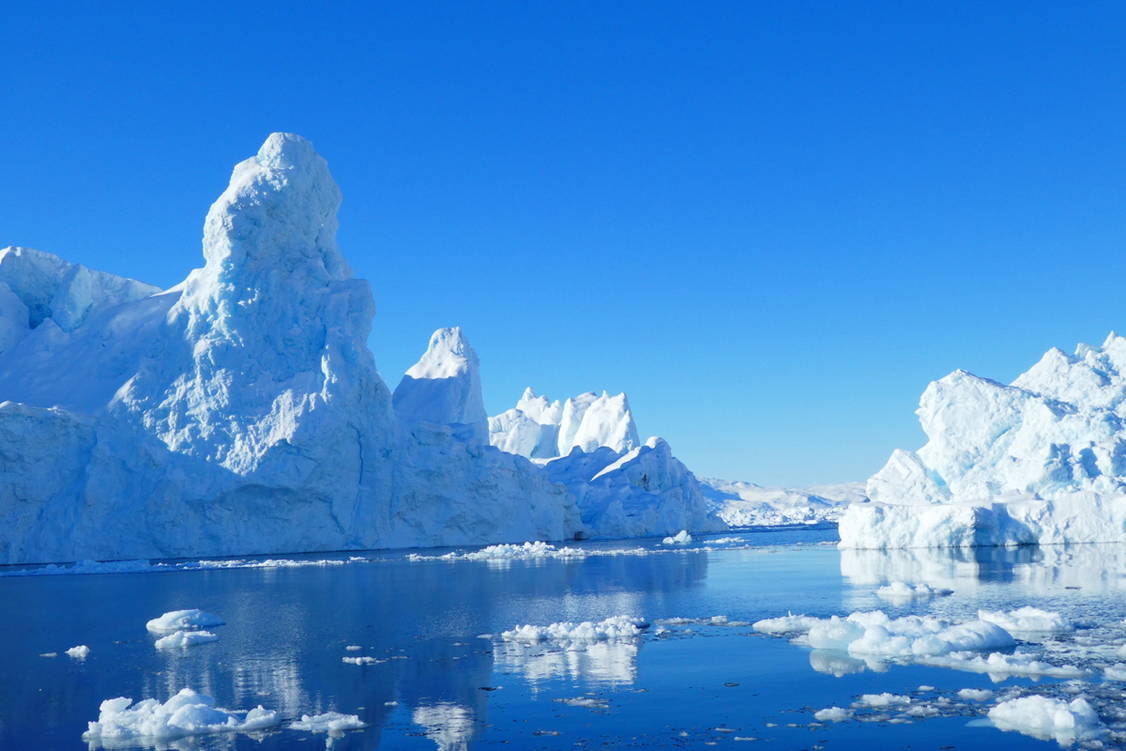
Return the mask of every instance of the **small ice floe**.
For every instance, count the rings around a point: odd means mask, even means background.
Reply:
[[[363,729],[368,726],[355,714],[344,714],[336,712],[328,712],[314,715],[302,715],[301,720],[292,722],[287,726],[291,729],[317,733],[325,733],[336,736],[342,735],[346,731]]]
[[[89,646],[85,645],[78,645],[65,650],[66,655],[76,660],[83,661],[87,658],[91,650]]]
[[[964,688],[957,691],[957,696],[964,700],[970,701],[983,702],[993,698],[994,692],[987,689],[980,689]]]
[[[853,706],[881,708],[911,704],[911,697],[904,695],[898,695],[887,692],[877,694],[864,694],[859,696]]]
[[[667,545],[683,545],[691,543],[693,540],[692,536],[686,530],[682,530],[675,535],[663,538],[662,544]]]
[[[596,710],[603,710],[608,709],[609,703],[606,699],[590,696],[581,696],[569,698],[557,698],[553,701],[570,706],[581,707]]]
[[[1107,666],[1104,670],[1104,677],[1106,680],[1126,682],[1126,663],[1118,663],[1113,665]]]
[[[58,652],[46,652],[44,653],[40,653],[39,656],[45,658],[54,658],[58,656]]]
[[[1107,735],[1107,729],[1086,699],[1081,696],[1069,701],[1034,695],[1001,702],[989,710],[988,718],[999,730],[1014,731],[1043,740],[1053,740],[1066,747],[1078,741],[1096,741]]]
[[[598,622],[587,621],[579,623],[567,622],[556,622],[546,626],[520,625],[501,633],[500,638],[506,641],[518,641],[535,643],[549,641],[601,641],[639,637],[649,624],[641,618],[620,615],[610,617]]]
[[[1087,670],[1071,665],[1054,665],[1036,659],[1035,655],[1016,652],[1009,654],[994,651],[986,656],[967,651],[959,651],[944,655],[932,656],[919,660],[924,664],[970,672],[988,674],[993,680],[1000,680],[1013,676],[1046,677],[1065,679],[1083,678],[1091,673]]]
[[[134,744],[147,745],[152,741],[168,741],[191,736],[225,732],[247,732],[275,726],[279,721],[277,712],[258,707],[247,712],[232,711],[216,707],[214,699],[186,688],[162,703],[155,699],[148,699],[134,703],[131,698],[120,697],[104,701],[100,704],[98,721],[88,722],[88,728],[81,738],[91,744],[112,745]]]
[[[835,706],[819,710],[814,713],[814,719],[820,722],[842,722],[851,718],[852,714],[850,710]]]
[[[927,684],[923,684],[918,686],[916,690],[920,692],[932,692],[936,690],[936,687]]]
[[[913,587],[903,581],[893,581],[887,585],[879,587],[876,591],[877,596],[894,604],[905,604],[919,600],[927,600],[952,594],[952,590],[932,587],[924,583],[919,583]]]
[[[359,651],[363,648],[359,645],[348,645],[344,647],[346,651]]]
[[[168,633],[180,630],[194,630],[223,625],[224,621],[218,617],[198,609],[185,609],[166,612],[157,618],[150,620],[145,624],[148,631],[155,633]]]
[[[1017,636],[1028,635],[1054,635],[1068,633],[1074,630],[1074,625],[1069,622],[1058,613],[1043,610],[1030,606],[1026,606],[1006,612],[996,611],[978,610],[978,617],[983,621],[993,623]]]
[[[178,630],[157,639],[154,643],[154,647],[158,649],[170,649],[185,648],[199,644],[218,641],[218,636],[212,632],[205,630],[198,630],[192,631]]]
[[[908,616],[892,619],[881,610],[866,612],[855,612],[844,618],[833,616],[827,619],[791,615],[757,622],[753,625],[755,630],[774,635],[802,635],[807,643],[814,648],[846,652],[854,656],[917,661],[923,657],[947,654],[956,650],[975,650],[1008,648],[1015,644],[1013,637],[999,626],[979,620],[962,623],[953,623],[930,616]]]
[[[341,658],[343,663],[361,666],[374,665],[388,662],[390,658],[379,658],[371,656],[346,656]]]

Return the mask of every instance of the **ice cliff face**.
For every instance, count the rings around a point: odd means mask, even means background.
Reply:
[[[623,392],[613,396],[604,391],[599,395],[590,391],[559,403],[538,395],[529,387],[525,391],[515,407],[489,419],[489,442],[502,450],[531,458],[544,459],[568,455],[575,447],[587,453],[606,446],[619,454],[641,446],[627,396]]]
[[[1054,348],[1009,386],[959,370],[927,386],[917,412],[929,442],[916,452],[897,450],[868,484],[868,496],[881,505],[850,509],[841,522],[842,546],[851,547],[957,546],[1046,542],[1126,541],[1126,340],[1112,333],[1100,348],[1081,344],[1072,356]]]
[[[366,342],[375,311],[370,287],[352,275],[335,242],[340,194],[324,160],[299,136],[273,133],[255,156],[237,165],[227,188],[207,213],[203,241],[204,265],[168,291],[88,269],[43,253],[12,247],[0,255],[0,563],[303,551],[555,539],[581,534],[669,533],[658,513],[650,530],[637,523],[592,527],[582,520],[577,492],[526,459],[489,446],[476,356],[458,329],[441,329],[392,396],[378,373]],[[592,418],[590,432],[613,436],[615,430]],[[590,404],[569,419],[582,429]]]

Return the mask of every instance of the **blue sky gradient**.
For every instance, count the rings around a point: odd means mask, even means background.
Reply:
[[[344,193],[339,242],[358,275],[371,281],[379,310],[370,344],[392,387],[438,326],[462,324],[482,358],[486,405],[494,413],[511,405],[526,384],[555,398],[600,388],[628,391],[643,435],[661,434],[698,474],[791,485],[865,478],[898,446],[916,448],[923,439],[912,411],[925,384],[957,367],[1008,381],[1053,345],[1068,349],[1126,327],[1123,297],[1126,187],[1126,5],[1038,3],[485,3],[271,4],[192,3],[18,4],[7,8],[0,32],[6,59],[0,70],[0,245],[23,244],[156,284],[171,285],[200,263],[201,220],[234,166],[275,129],[305,134],[327,158]]]

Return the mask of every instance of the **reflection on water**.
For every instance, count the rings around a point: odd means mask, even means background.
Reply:
[[[414,723],[423,727],[426,737],[434,741],[439,751],[465,751],[474,734],[476,726],[473,713],[468,707],[452,703],[438,703],[438,704],[418,706],[413,710],[412,719]]]
[[[497,666],[508,671],[520,673],[534,687],[538,682],[566,677],[594,684],[625,685],[635,682],[637,671],[638,639],[564,645],[542,644],[531,644],[524,642],[499,641],[495,644],[493,653]]]
[[[1081,545],[1030,546],[1015,548],[868,550],[841,550],[840,572],[854,586],[878,585],[893,581],[902,581],[910,584],[923,583],[933,586],[952,589],[972,587],[983,584],[1019,584],[1031,589],[1049,589],[1063,587],[1077,587],[1090,592],[1118,592],[1126,586],[1126,544],[1085,544]]]
[[[219,706],[245,710],[260,704],[279,711],[286,723],[305,715],[333,711],[359,714],[369,729],[339,738],[315,738],[337,748],[375,748],[391,723],[400,742],[407,727],[440,749],[465,750],[488,718],[489,689],[496,669],[521,675],[534,684],[554,678],[614,685],[633,683],[637,673],[638,642],[605,642],[570,648],[518,644],[478,638],[526,623],[542,625],[561,620],[596,620],[619,614],[643,614],[646,602],[699,586],[707,577],[708,553],[597,557],[589,560],[517,562],[502,568],[480,563],[412,562],[391,560],[325,568],[243,569],[175,573],[7,578],[0,580],[0,596],[25,622],[0,621],[0,660],[9,676],[44,674],[42,690],[30,689],[10,679],[0,681],[0,748],[72,748],[102,700],[116,696],[165,699],[186,686],[216,698]],[[196,606],[221,614],[227,625],[215,628],[219,641],[182,650],[155,650],[143,624],[163,611]],[[176,748],[243,748],[248,736],[177,740]],[[89,643],[94,651],[84,664],[37,657],[41,652],[60,651],[76,643]],[[280,748],[301,738],[296,730],[265,734],[260,748]],[[371,656],[380,662],[362,666],[342,664],[341,656]],[[69,618],[59,618],[63,602]]]

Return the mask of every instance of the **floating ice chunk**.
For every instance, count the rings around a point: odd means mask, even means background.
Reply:
[[[580,623],[566,622],[557,622],[545,626],[519,625],[512,629],[502,632],[501,639],[508,641],[517,641],[537,643],[547,641],[603,641],[637,637],[649,626],[643,619],[621,615],[607,618],[598,622],[585,621]]]
[[[946,589],[934,588],[924,583],[920,583],[913,587],[903,581],[894,581],[887,585],[879,587],[876,592],[878,597],[899,604],[904,604],[916,600],[924,600],[952,594],[952,590]]]
[[[945,655],[928,657],[922,660],[925,664],[971,672],[988,674],[993,680],[1002,680],[1010,676],[1041,676],[1065,679],[1081,678],[1089,675],[1089,671],[1070,665],[1053,665],[1037,660],[1033,655],[1021,653],[1007,654],[996,652],[990,653],[987,657],[967,651],[960,651]]]
[[[312,715],[303,714],[301,720],[292,722],[287,726],[291,729],[319,733],[325,733],[336,736],[341,735],[345,731],[362,729],[368,726],[355,714],[344,714],[336,712],[327,712],[322,714]]]
[[[961,689],[957,692],[958,697],[965,700],[982,702],[991,699],[994,695],[993,691],[986,689],[978,689],[967,688]]]
[[[1061,745],[1070,745],[1077,741],[1094,741],[1106,735],[1106,728],[1085,698],[1080,696],[1069,703],[1063,700],[1034,695],[1002,702],[989,710],[988,717],[996,727],[1004,731],[1015,731],[1044,740],[1055,740]]]
[[[157,740],[166,741],[191,736],[222,732],[247,732],[277,725],[278,714],[260,706],[247,712],[235,712],[216,707],[214,699],[186,688],[163,703],[151,698],[133,704],[133,699],[122,697],[104,700],[100,705],[98,721],[90,722],[82,738],[89,743],[100,743],[105,745]]]
[[[354,657],[346,656],[341,658],[343,663],[348,664],[359,665],[359,666],[380,664],[390,661],[386,658],[379,658],[371,656],[358,656]]]
[[[345,646],[345,651],[358,651],[362,649],[363,648],[359,645],[349,645]]]
[[[693,539],[691,535],[685,530],[682,530],[675,535],[663,538],[662,544],[669,545],[681,545],[691,543]]]
[[[181,630],[193,630],[223,625],[224,621],[216,616],[197,609],[187,609],[167,612],[160,616],[147,622],[146,627],[150,632],[163,633]]]
[[[815,720],[822,722],[840,722],[845,721],[851,718],[852,714],[850,710],[835,706],[819,710],[814,713]]]
[[[1008,612],[979,610],[978,616],[981,620],[993,623],[1014,634],[1056,634],[1067,633],[1074,630],[1074,626],[1058,613],[1044,610],[1029,606],[1025,606]]]
[[[45,658],[54,658],[58,656],[58,652],[47,652],[45,653],[40,653],[39,656]]]
[[[1105,667],[1104,678],[1107,680],[1118,681],[1122,681],[1126,682],[1126,663],[1119,663]]]
[[[217,641],[219,637],[212,632],[204,630],[188,631],[178,630],[156,640],[153,645],[158,649],[166,649],[185,648],[189,646]]]
[[[711,626],[734,627],[742,627],[751,626],[750,622],[738,620],[734,620],[725,615],[716,615],[716,616],[696,618],[682,617],[674,617],[659,619],[656,622],[663,625],[688,625],[693,624]]]
[[[822,622],[821,618],[803,615],[796,615],[792,614],[785,616],[759,620],[751,625],[753,629],[760,632],[775,635],[806,633],[815,625]]]
[[[864,694],[860,696],[854,706],[859,706],[881,708],[895,706],[904,706],[910,704],[912,700],[911,697],[904,695],[898,695],[887,692],[877,694]]]
[[[931,692],[937,690],[934,686],[923,684],[918,686],[916,690],[920,692]]]
[[[78,645],[65,650],[65,654],[70,657],[82,661],[86,659],[91,651],[89,646],[85,645]]]

